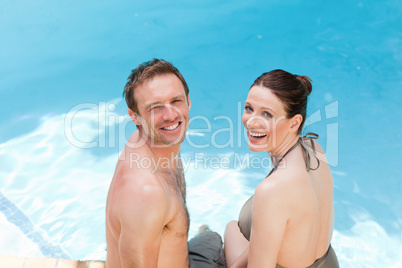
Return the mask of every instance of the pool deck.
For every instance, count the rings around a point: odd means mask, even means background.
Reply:
[[[36,258],[20,257],[4,256],[0,256],[0,267],[9,268],[105,268],[106,266],[105,261],[78,261],[62,259],[48,258]]]

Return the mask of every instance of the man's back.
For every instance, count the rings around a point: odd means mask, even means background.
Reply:
[[[134,149],[126,147],[118,161],[113,179],[108,194],[106,208],[106,235],[108,247],[107,252],[107,266],[112,268],[119,267],[140,267],[148,265],[152,267],[188,267],[188,258],[187,239],[189,220],[185,202],[185,193],[184,178],[180,169],[175,170],[160,164],[168,159],[155,159],[151,151],[146,146]]]

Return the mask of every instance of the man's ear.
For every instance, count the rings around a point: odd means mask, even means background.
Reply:
[[[294,116],[294,117],[290,119],[290,132],[295,132],[297,133],[299,128],[301,124],[303,119],[302,115],[298,114]]]
[[[128,109],[128,113],[132,121],[135,125],[139,126],[141,125],[141,121],[139,115],[135,112],[130,109]]]
[[[189,109],[188,107],[189,111],[191,107],[191,104],[190,95],[187,95],[187,100]]]

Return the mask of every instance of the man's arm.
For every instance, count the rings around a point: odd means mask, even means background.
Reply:
[[[119,253],[122,267],[157,267],[162,231],[165,225],[165,218],[167,213],[168,203],[166,199],[166,192],[156,183],[139,183],[132,182],[133,178],[126,180],[119,193],[118,201],[119,217],[121,228],[119,240]],[[142,178],[141,181],[153,181],[155,178]]]

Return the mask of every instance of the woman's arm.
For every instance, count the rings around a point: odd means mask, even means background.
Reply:
[[[235,267],[241,267],[242,263],[245,268],[247,264],[249,242],[244,236],[241,232],[239,228],[238,221],[232,221],[227,224],[225,231],[224,238],[224,250],[226,262],[228,268]],[[241,255],[243,259],[238,261]],[[236,266],[233,265],[237,262]],[[247,251],[247,254],[244,252]]]
[[[252,213],[252,225],[249,250],[248,263],[248,268],[272,267],[276,266],[278,255],[286,228],[289,210],[286,204],[286,189],[283,188],[283,185],[278,185],[273,175],[269,179],[260,183],[255,192]]]
[[[228,267],[229,268],[247,268],[248,257],[249,253],[249,249],[247,246],[247,248],[238,258],[233,264],[232,266]]]

